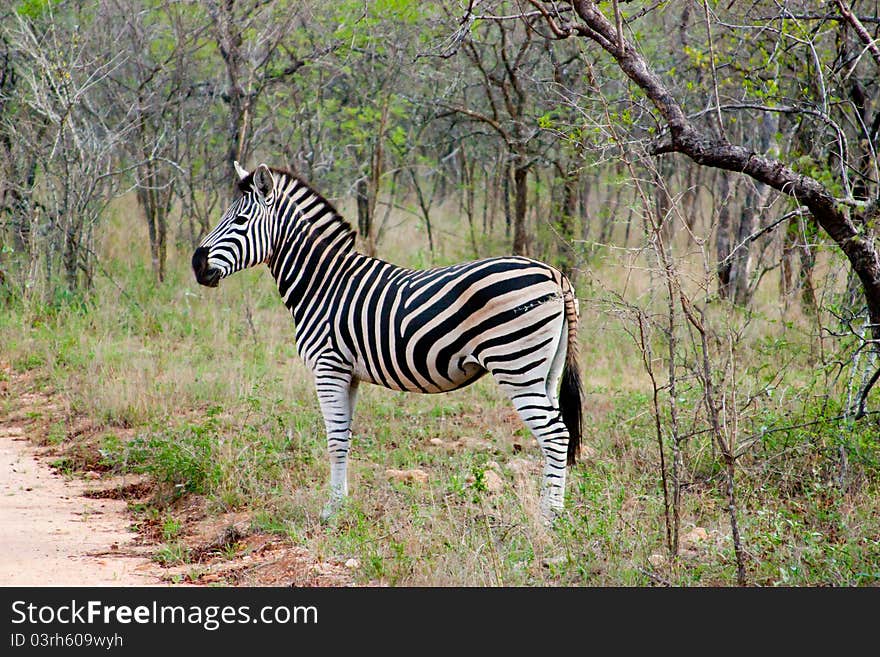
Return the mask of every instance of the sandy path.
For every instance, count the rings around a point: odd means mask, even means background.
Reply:
[[[53,472],[34,446],[23,436],[20,427],[0,427],[0,586],[138,586],[161,585],[158,568],[144,556],[144,550],[133,543],[137,535],[127,529],[130,523],[124,501],[109,499],[91,499],[81,496],[84,490],[95,487],[79,480],[69,480]]]

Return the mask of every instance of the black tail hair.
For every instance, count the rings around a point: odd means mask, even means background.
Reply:
[[[569,433],[569,438],[567,456],[567,464],[570,466],[575,464],[580,450],[582,431],[582,419],[583,391],[581,379],[576,360],[576,350],[570,348],[566,360],[563,370],[559,398],[560,409],[563,421]]]

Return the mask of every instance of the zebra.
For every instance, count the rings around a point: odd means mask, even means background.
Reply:
[[[403,392],[441,393],[467,386],[489,372],[540,445],[544,462],[539,508],[544,521],[549,524],[563,511],[567,466],[574,465],[581,443],[583,392],[577,361],[579,306],[571,281],[554,267],[522,256],[493,257],[442,267],[419,270],[404,268],[355,251],[355,232],[329,201],[293,172],[261,164],[250,173],[235,161],[239,194],[192,254],[192,265],[197,283],[216,288],[221,279],[245,268],[267,264],[284,304],[293,316],[297,351],[312,373],[325,428],[330,467],[329,498],[320,516],[325,521],[336,513],[348,496],[347,470],[353,413],[359,383],[367,382]]]

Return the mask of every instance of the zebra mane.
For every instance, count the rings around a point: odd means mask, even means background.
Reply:
[[[356,231],[348,221],[341,215],[333,204],[317,191],[299,175],[283,168],[269,167],[276,179],[276,191],[285,194],[304,188],[307,190],[310,202],[317,202],[325,206],[327,212],[315,214],[319,219],[322,228],[327,228],[332,222],[339,230],[348,234],[347,245],[353,247],[356,237]],[[243,193],[251,191],[254,185],[253,180],[254,172],[252,172],[238,182],[238,188]]]

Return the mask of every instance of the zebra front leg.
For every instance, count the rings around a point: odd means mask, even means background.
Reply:
[[[318,367],[315,372],[315,381],[319,402],[325,425],[330,467],[330,485],[329,498],[322,511],[321,520],[328,520],[342,506],[348,494],[347,469],[351,437],[351,422],[355,403],[358,380],[334,363],[324,368]]]

